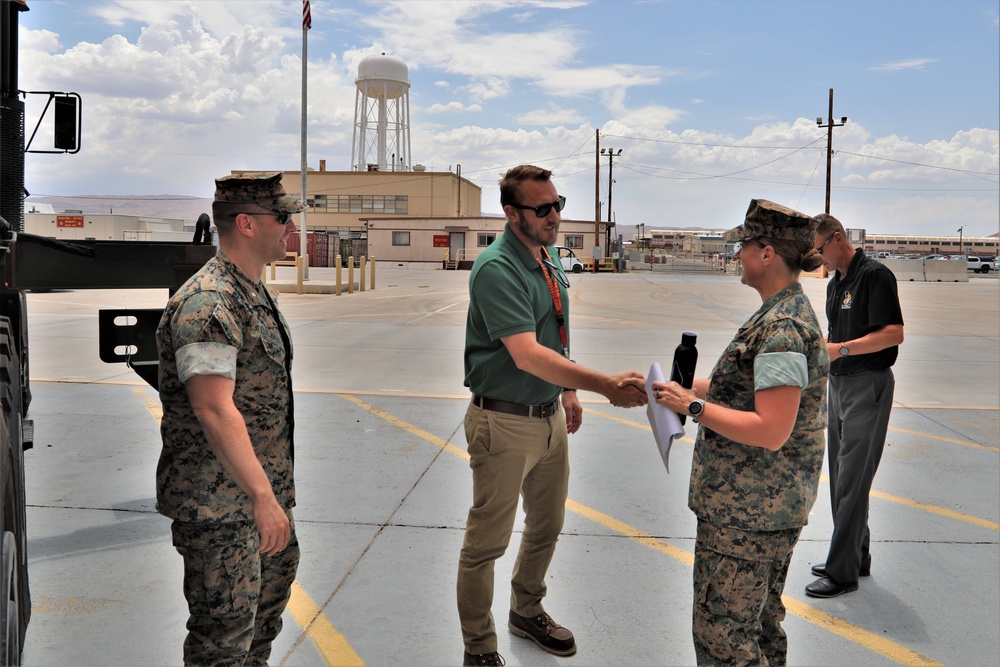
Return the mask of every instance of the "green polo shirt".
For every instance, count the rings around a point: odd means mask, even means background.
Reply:
[[[508,222],[501,236],[482,252],[474,263],[469,280],[470,298],[467,320],[465,355],[465,384],[475,394],[498,400],[531,405],[545,404],[557,399],[562,389],[518,368],[500,338],[519,333],[534,332],[539,343],[561,354],[562,348],[553,300],[541,267],[529,250],[511,230]],[[558,282],[568,335],[569,305],[568,292]],[[553,246],[547,250],[558,266],[558,255]]]

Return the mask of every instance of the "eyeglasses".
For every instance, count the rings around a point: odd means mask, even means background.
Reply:
[[[564,287],[568,289],[570,286],[569,278],[550,260],[544,257],[542,261],[544,265],[550,269],[550,274],[554,275],[558,282]]]
[[[291,214],[287,212],[276,212],[261,213],[251,212],[244,214],[254,216],[260,216],[275,217],[278,223],[284,226],[290,223],[292,219]],[[236,217],[241,213],[232,213],[228,216],[234,218]]]
[[[529,210],[534,211],[535,215],[540,218],[547,217],[553,208],[558,212],[560,212],[564,209],[566,202],[566,196],[560,196],[556,201],[538,206],[532,207],[514,203],[508,204],[516,209]]]
[[[825,247],[829,244],[837,232],[832,233],[820,247],[816,249],[819,254],[823,255]]]

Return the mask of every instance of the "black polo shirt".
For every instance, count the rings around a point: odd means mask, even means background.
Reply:
[[[828,284],[826,308],[829,325],[828,340],[833,343],[848,342],[888,325],[904,324],[899,303],[895,276],[886,266],[864,255],[863,250],[857,249],[846,274],[841,280],[837,271]],[[893,365],[898,355],[898,346],[892,346],[883,350],[867,354],[851,354],[846,357],[832,356],[830,370],[831,375],[848,375],[862,371],[887,369]]]

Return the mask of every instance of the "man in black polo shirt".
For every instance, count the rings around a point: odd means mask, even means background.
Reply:
[[[831,361],[828,389],[828,446],[831,499],[834,529],[826,562],[812,567],[812,572],[820,578],[805,587],[806,594],[813,597],[829,598],[857,590],[859,576],[869,576],[871,571],[870,534],[868,523],[869,493],[883,451],[893,399],[894,377],[891,370],[904,337],[903,324],[895,277],[889,269],[852,246],[841,223],[829,214],[819,214],[815,248],[823,255],[826,268],[835,273],[828,284],[826,308],[829,326],[827,346]]]

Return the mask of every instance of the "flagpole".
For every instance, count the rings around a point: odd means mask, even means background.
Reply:
[[[307,204],[307,37],[311,24],[311,12],[309,0],[303,0],[302,49],[301,76],[301,151],[300,160],[301,182],[301,197],[303,204]],[[303,264],[303,278],[308,280],[309,272],[307,233],[307,212],[305,208],[301,213],[300,240],[300,256],[304,257]]]

